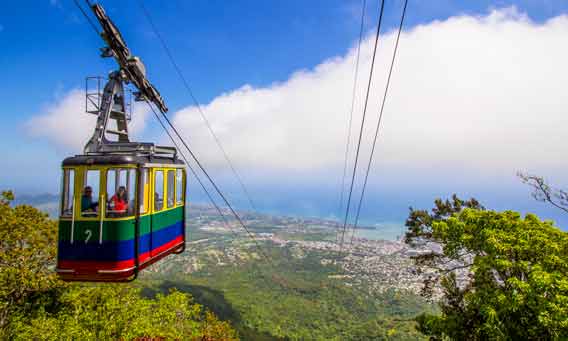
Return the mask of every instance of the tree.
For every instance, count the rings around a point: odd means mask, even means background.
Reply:
[[[482,210],[485,208],[474,198],[467,200],[461,200],[456,194],[452,194],[451,201],[447,199],[444,201],[439,198],[434,201],[435,206],[432,210],[431,214],[426,210],[415,210],[410,206],[410,212],[405,224],[408,228],[408,231],[406,235],[406,242],[411,243],[416,241],[421,238],[432,238],[432,223],[435,221],[439,221],[447,218],[456,213],[460,212],[465,208],[469,208]]]
[[[190,295],[176,291],[151,299],[142,297],[139,288],[128,284],[77,284],[69,285],[59,280],[54,272],[57,240],[57,224],[45,214],[30,206],[20,205],[12,208],[11,203],[14,199],[12,192],[2,192],[0,199],[0,339],[13,339],[18,340],[41,339],[53,340],[70,339],[86,340],[127,339],[139,338],[145,339],[238,340],[237,332],[227,323],[220,321],[214,315],[195,303]]]
[[[75,286],[64,293],[60,299],[61,308],[54,314],[39,311],[33,316],[15,320],[12,325],[12,338],[21,340],[40,339],[50,339],[57,340],[64,339],[93,340],[139,339],[188,340],[238,340],[236,333],[228,323],[219,321],[212,313],[203,310],[201,305],[193,303],[191,296],[174,290],[167,295],[158,294],[155,300],[141,297],[139,289],[122,285],[106,285]]]
[[[50,220],[47,215],[30,206],[23,205],[13,208],[9,205],[14,198],[13,192],[5,191],[0,195],[0,333],[4,330],[8,322],[9,316],[17,310],[33,310],[39,305],[48,306],[53,304],[53,298],[57,291],[66,285],[58,280],[53,269],[56,255],[57,229],[56,223]]]
[[[530,214],[523,218],[516,211],[496,212],[482,209],[478,203],[472,207],[453,204],[463,202],[455,197],[452,205],[441,205],[448,209],[438,215],[441,201],[437,200],[432,214],[411,211],[407,224],[409,228],[406,241],[410,243],[420,239],[441,244],[443,252],[433,255],[425,255],[427,260],[417,259],[420,266],[434,267],[437,272],[436,282],[443,287],[440,315],[421,314],[417,319],[419,330],[435,339],[443,338],[480,340],[485,339],[513,340],[522,339],[568,339],[568,234],[555,227],[548,221],[541,221],[535,216]],[[460,268],[466,270],[465,275],[458,276],[456,271]]]

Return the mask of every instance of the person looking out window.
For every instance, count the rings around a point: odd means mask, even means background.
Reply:
[[[94,202],[92,198],[92,189],[89,185],[84,188],[83,194],[81,198],[81,211],[84,212],[96,212],[96,211],[98,207],[98,202]]]
[[[117,191],[111,198],[109,203],[110,205],[111,210],[119,214],[123,214],[127,213],[128,207],[128,197],[127,195],[125,186],[120,186]]]

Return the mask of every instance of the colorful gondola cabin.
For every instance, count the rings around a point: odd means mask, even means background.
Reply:
[[[58,271],[61,278],[65,280],[98,281],[119,281],[132,279],[140,270],[169,254],[183,251],[185,243],[185,171],[183,162],[167,158],[151,158],[140,156],[102,155],[98,156],[77,156],[68,158],[63,161],[63,183],[61,216],[59,220]]]

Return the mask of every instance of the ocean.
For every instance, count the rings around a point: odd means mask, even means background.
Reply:
[[[402,222],[384,222],[375,224],[369,226],[375,229],[357,229],[355,236],[358,238],[364,238],[372,240],[397,240],[401,238],[405,232],[406,228]]]

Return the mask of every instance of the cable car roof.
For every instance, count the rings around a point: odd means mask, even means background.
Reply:
[[[132,164],[139,165],[156,164],[179,165],[184,165],[184,162],[176,158],[160,156],[155,154],[151,155],[139,154],[103,154],[99,155],[78,155],[64,159],[61,166],[101,165],[117,165]]]

